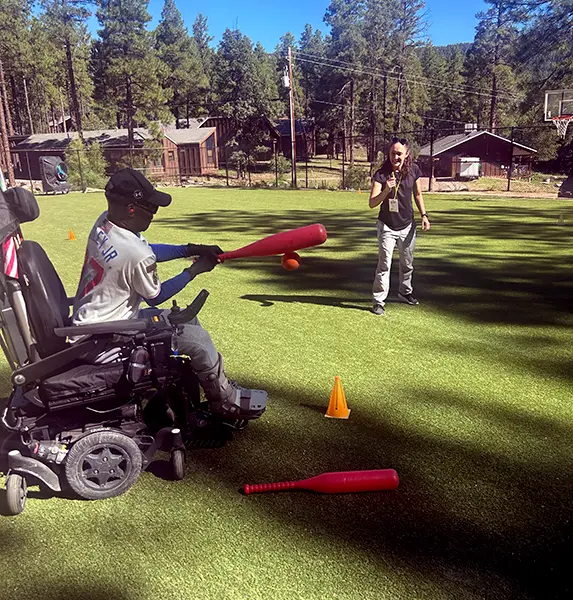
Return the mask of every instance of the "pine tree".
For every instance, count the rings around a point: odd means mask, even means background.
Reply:
[[[207,83],[196,42],[189,35],[184,25],[182,17],[173,0],[165,0],[160,21],[155,32],[155,44],[158,56],[166,67],[163,71],[162,87],[171,97],[169,104],[176,121],[176,127],[180,126],[180,110],[183,106],[188,120],[190,115],[190,110],[198,110],[202,103],[201,94]]]
[[[485,120],[490,130],[495,129],[503,119],[503,115],[512,105],[511,97],[516,90],[516,82],[513,70],[515,48],[519,29],[528,17],[527,9],[524,3],[514,0],[485,0],[490,7],[487,11],[478,13],[479,22],[474,43],[468,53],[466,67],[468,74],[474,74],[474,83],[482,86],[486,83],[490,93],[486,107],[481,102],[478,106],[478,122]]]
[[[269,84],[265,84],[268,78],[264,76],[264,70],[256,64],[257,58],[250,39],[236,30],[227,29],[223,34],[215,59],[213,86],[220,115],[229,117],[233,123],[233,128],[236,134],[231,144],[250,155],[261,137],[268,130],[264,119],[273,117],[272,97],[276,90]]]
[[[9,134],[13,134],[15,129],[22,133],[24,122],[19,109],[25,104],[23,96],[20,90],[22,79],[25,75],[33,57],[29,28],[32,0],[1,0],[0,5],[0,59],[2,63],[3,77],[0,81],[0,91],[5,107],[6,126]]]
[[[99,32],[100,39],[94,51],[94,59],[96,63],[92,68],[102,78],[95,90],[99,101],[113,106],[117,113],[118,126],[124,123],[127,127],[129,147],[133,147],[134,139],[134,128],[137,123],[145,124],[151,121],[168,119],[167,94],[160,84],[161,74],[165,67],[154,52],[152,36],[145,26],[151,19],[147,10],[148,0],[97,0],[97,17],[101,27]]]
[[[201,91],[202,97],[202,108],[213,108],[213,103],[212,88],[211,84],[213,67],[215,59],[215,53],[211,45],[213,37],[209,35],[208,28],[207,18],[200,13],[196,18],[193,24],[193,39],[199,53],[202,67],[202,87]]]
[[[91,95],[91,88],[81,90],[78,85],[77,69],[76,64],[80,59],[83,63],[81,68],[82,72],[87,72],[86,33],[86,21],[91,14],[88,8],[89,0],[40,0],[44,11],[42,19],[45,23],[50,36],[56,44],[64,46],[71,111],[76,129],[83,140],[82,111],[82,106]],[[87,84],[86,78],[81,78],[84,84]]]

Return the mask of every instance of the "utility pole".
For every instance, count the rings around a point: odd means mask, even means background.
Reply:
[[[297,185],[296,168],[296,137],[295,124],[294,101],[293,71],[292,68],[292,55],[291,48],[289,45],[288,52],[288,62],[289,84],[290,119],[291,137],[291,186],[295,189]]]

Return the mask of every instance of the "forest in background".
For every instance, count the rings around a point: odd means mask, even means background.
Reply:
[[[432,129],[436,136],[462,131],[468,122],[505,136],[515,127],[515,140],[539,150],[539,160],[555,163],[562,172],[573,171],[573,126],[562,142],[551,125],[543,127],[544,90],[573,88],[573,0],[486,0],[487,10],[479,14],[473,43],[434,47],[426,37],[427,19],[423,0],[332,0],[324,17],[324,32],[307,25],[299,39],[286,31],[271,53],[236,29],[227,29],[215,46],[205,16],[199,13],[188,30],[174,0],[165,0],[159,25],[151,31],[147,0],[0,0],[0,90],[4,107],[1,132],[4,142],[9,135],[48,132],[64,113],[70,115],[75,131],[126,127],[132,143],[134,128],[161,123],[184,127],[188,119],[209,115],[230,117],[234,126],[233,148],[251,153],[266,136],[263,119],[288,118],[288,91],[283,84],[289,46],[292,50],[296,116],[312,120],[324,144],[344,128],[346,137],[364,139],[369,160],[374,160],[388,132],[411,132],[418,145],[428,141]],[[99,24],[96,37],[89,33],[86,20],[94,13]]]

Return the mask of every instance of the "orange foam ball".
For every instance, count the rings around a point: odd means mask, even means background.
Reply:
[[[299,268],[301,259],[299,255],[295,252],[290,252],[284,254],[281,259],[281,263],[284,269],[290,271],[295,270]]]

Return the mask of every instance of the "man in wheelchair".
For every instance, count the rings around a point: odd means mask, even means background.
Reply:
[[[204,290],[185,310],[175,305],[170,311],[156,308],[179,292],[198,275],[212,270],[218,263],[218,246],[148,244],[142,236],[159,207],[170,205],[171,197],[158,191],[140,173],[125,169],[112,177],[105,188],[109,210],[100,216],[90,233],[78,293],[74,299],[67,298],[62,282],[41,245],[23,238],[19,224],[37,219],[40,210],[33,195],[18,187],[0,194],[0,242],[2,246],[0,277],[0,344],[11,367],[12,392],[6,400],[0,400],[0,472],[7,474],[3,508],[13,515],[24,510],[28,481],[60,493],[64,488],[85,499],[103,499],[122,494],[131,487],[159,449],[168,450],[174,478],[182,479],[187,448],[226,441],[232,430],[261,415],[266,407],[266,392],[241,388],[226,377],[221,357],[196,317],[208,293]],[[161,284],[156,271],[156,262],[191,257],[197,258],[177,276]],[[151,306],[139,311],[142,298]],[[198,385],[203,388],[206,402],[201,401]],[[209,435],[220,436],[209,444]]]
[[[109,209],[98,218],[89,236],[83,269],[74,304],[72,321],[76,326],[140,317],[139,307],[143,300],[153,307],[159,306],[173,297],[200,274],[210,271],[220,262],[217,255],[223,252],[218,246],[189,244],[183,245],[148,244],[143,235],[160,207],[167,207],[171,202],[171,196],[155,189],[140,172],[126,168],[113,175],[106,186],[105,192]],[[259,417],[266,408],[266,391],[245,389],[228,379],[224,371],[222,355],[218,354],[209,335],[195,317],[191,322],[179,326],[173,339],[179,353],[188,356],[191,366],[196,373],[212,412],[235,419],[251,419]],[[161,284],[157,272],[157,262],[192,257],[197,258],[178,275]],[[95,361],[109,361],[109,349],[103,357],[94,357]]]

